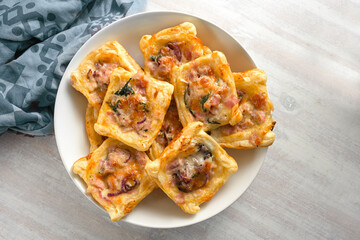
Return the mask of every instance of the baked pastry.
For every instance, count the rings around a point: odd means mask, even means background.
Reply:
[[[215,51],[213,53],[198,58],[177,68],[175,67],[172,74],[172,82],[175,88],[174,94],[181,122],[184,126],[190,122],[199,121],[204,122],[204,130],[207,131],[229,123],[233,125],[240,121],[242,117],[238,107],[238,99],[232,73],[228,63],[223,53]]]
[[[90,145],[90,152],[94,151],[97,148],[101,145],[106,138],[106,137],[100,135],[96,132],[94,128],[94,124],[96,123],[98,117],[99,111],[98,109],[93,107],[89,104],[88,103],[86,110],[85,121],[86,119],[86,130]]]
[[[173,98],[166,114],[163,122],[162,127],[150,148],[149,151],[148,155],[151,160],[154,160],[159,157],[161,153],[162,153],[166,146],[168,146],[171,141],[179,134],[183,127],[179,119],[178,113],[175,101]]]
[[[175,66],[179,66],[206,54],[211,53],[210,49],[204,46],[199,38],[196,37],[196,27],[191,23],[185,22],[177,26],[168,28],[160,31],[151,36],[152,35],[144,35],[140,41],[140,48],[144,56],[144,70],[146,74],[148,74],[157,79],[166,81],[170,81],[170,77],[171,69]]]
[[[77,174],[84,180],[87,185],[87,193],[91,195],[109,214],[112,221],[117,221],[124,217],[126,214],[131,212],[134,207],[157,186],[150,178],[144,170],[145,164],[150,161],[145,153],[137,151],[114,139],[108,138],[100,147],[86,157],[77,160],[73,165],[73,172]]]
[[[215,140],[208,135],[202,130],[203,124],[200,122],[193,122],[184,127],[177,139],[173,140],[165,149],[159,158],[154,161],[148,161],[145,167],[146,171],[164,192],[179,206],[186,212],[192,214],[196,213],[200,209],[199,205],[204,202],[209,201],[219,189],[227,180],[229,176],[237,170],[237,164],[234,159],[227,154],[224,149],[219,146]]]
[[[140,151],[147,151],[160,130],[167,110],[168,109],[173,91],[173,86],[166,82],[157,80],[144,75],[141,70],[135,74],[127,71],[121,68],[117,68],[112,73],[109,87],[104,100],[104,103],[101,108],[97,122],[94,126],[96,132],[101,135],[114,138]]]
[[[234,78],[240,102],[239,103],[239,108],[242,112],[243,118],[239,123],[233,126],[229,125],[223,126],[212,131],[211,130],[211,135],[220,145],[224,147],[244,149],[269,146],[275,141],[275,134],[272,130],[276,122],[273,120],[272,115],[273,106],[268,96],[266,85],[267,77],[264,71],[259,69],[254,69],[241,73],[234,73]]]
[[[112,41],[105,44],[99,48],[90,52],[87,56],[81,63],[76,71],[71,74],[71,83],[73,87],[84,95],[92,106],[99,109],[101,105],[107,89],[112,71],[118,67],[122,67],[128,71],[136,73],[137,71],[141,70],[141,68],[121,45],[117,41]]]

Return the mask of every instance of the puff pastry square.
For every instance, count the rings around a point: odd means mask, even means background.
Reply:
[[[154,161],[148,161],[145,167],[147,172],[164,192],[184,211],[191,214],[198,212],[200,208],[199,205],[204,202],[209,201],[219,189],[227,180],[230,175],[237,171],[237,164],[234,159],[227,154],[224,149],[219,146],[215,140],[208,135],[202,130],[203,124],[200,122],[194,122],[189,124],[181,131],[181,135],[167,146],[159,158]]]
[[[203,122],[205,131],[207,131],[229,123],[233,125],[240,121],[242,117],[238,107],[238,100],[233,76],[231,70],[223,53],[215,51],[212,53],[185,64],[178,68],[173,68],[172,78],[172,82],[175,88],[174,94],[179,113],[180,119],[184,126],[190,122],[199,121]]]
[[[156,187],[156,185],[147,174],[144,170],[145,164],[150,161],[145,153],[137,151],[116,140],[108,138],[100,147],[86,157],[77,160],[73,165],[73,172],[77,174],[84,180],[87,185],[87,193],[91,194],[94,199],[108,212],[112,221],[117,221],[121,219],[127,214],[131,212],[134,207]]]
[[[275,134],[272,130],[276,122],[273,120],[272,115],[273,106],[268,96],[266,85],[267,77],[264,71],[259,69],[255,69],[240,73],[234,73],[234,78],[236,85],[238,95],[240,100],[239,104],[239,108],[242,112],[243,118],[236,126],[226,125],[211,131],[211,135],[221,146],[225,147],[243,149],[248,149],[258,147],[265,147],[271,145],[275,139]]]
[[[144,75],[141,70],[135,74],[127,71],[121,68],[117,68],[112,73],[109,87],[104,100],[104,103],[101,108],[97,122],[94,126],[96,132],[101,135],[114,138],[140,151],[147,151],[160,130],[167,110],[168,109],[173,91],[173,86],[166,82],[157,80]]]
[[[73,87],[84,95],[92,106],[99,109],[101,105],[107,89],[112,71],[118,67],[122,67],[128,71],[136,73],[137,71],[141,70],[141,68],[122,46],[117,41],[112,41],[105,44],[99,48],[90,52],[87,56],[81,63],[76,71],[71,74],[71,83]]]
[[[90,152],[94,151],[97,148],[101,145],[106,138],[106,137],[100,135],[96,132],[94,128],[94,124],[96,123],[98,117],[99,111],[98,109],[93,107],[89,104],[88,103],[86,110],[85,118],[86,122],[85,127],[86,125],[86,130],[90,145]]]
[[[178,66],[211,52],[209,48],[203,45],[200,39],[196,37],[196,27],[191,23],[185,22],[177,26],[168,28],[160,31],[151,36],[152,35],[147,35],[143,36],[140,42],[140,48],[144,56],[144,64],[145,62],[144,70],[146,74],[150,74],[151,76],[160,80],[170,81],[170,77],[171,71],[174,66]]]
[[[171,141],[176,138],[177,135],[179,134],[183,127],[179,119],[178,113],[175,101],[173,98],[166,114],[163,122],[162,127],[154,141],[149,150],[148,156],[149,156],[151,160],[154,160],[158,158],[165,148],[167,146],[168,146]]]

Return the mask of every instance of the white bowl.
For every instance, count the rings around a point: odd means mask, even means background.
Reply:
[[[86,42],[73,57],[64,74],[58,90],[55,107],[55,132],[57,145],[65,168],[76,185],[92,202],[99,206],[85,191],[85,185],[81,179],[72,173],[72,166],[75,161],[89,153],[89,145],[85,129],[85,110],[88,103],[84,97],[70,86],[70,75],[79,65],[89,52],[109,41],[115,40],[122,44],[136,61],[143,67],[143,56],[139,48],[139,41],[144,34],[153,34],[162,29],[180,24],[185,21],[192,22],[196,27],[198,35],[202,42],[212,50],[219,50],[225,54],[233,72],[249,70],[256,67],[253,61],[241,45],[223,29],[210,22],[188,14],[166,11],[168,12],[149,12],[133,15],[114,22],[97,33]],[[161,191],[157,189],[148,196],[130,213],[122,221],[142,226],[158,228],[168,228],[179,227],[194,224],[209,218],[220,212],[237,200],[248,187],[258,173],[266,154],[266,148],[251,150],[243,150],[227,149],[228,153],[237,161],[239,168],[237,172],[230,177],[228,181],[208,203],[202,204],[199,212],[194,215],[186,214]]]

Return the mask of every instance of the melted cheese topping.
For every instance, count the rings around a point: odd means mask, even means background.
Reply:
[[[169,163],[168,163],[166,168],[168,172],[168,174],[172,176],[172,185],[176,185],[179,190],[183,192],[191,192],[200,188],[206,185],[212,175],[211,171],[214,166],[212,166],[213,155],[210,151],[206,146],[202,144],[197,144],[197,152],[194,153],[187,156],[180,156]]]
[[[90,193],[99,193],[99,194],[103,200],[108,201],[115,197],[120,195],[120,194],[129,192],[133,190],[141,184],[141,173],[143,170],[146,162],[145,153],[136,151],[131,151],[127,149],[124,149],[113,146],[108,149],[107,155],[103,158],[98,160],[96,165],[89,165],[89,168],[93,169],[90,171],[88,191]]]
[[[110,77],[112,72],[115,68],[119,67],[119,63],[114,63],[98,62],[94,64],[94,65],[96,69],[94,70],[90,69],[87,74],[88,81],[85,83],[87,89],[88,87],[91,97],[97,101],[95,102],[101,103],[104,98],[108,85],[110,81]]]
[[[242,111],[243,117],[241,121],[237,124],[233,126],[229,125],[224,126],[220,127],[220,132],[226,136],[233,134],[237,132],[246,130],[255,126],[256,125],[260,125],[265,122],[267,116],[266,113],[267,106],[267,102],[266,98],[262,92],[259,92],[248,98],[247,93],[243,90],[238,90],[238,96],[240,100],[240,110]],[[251,144],[255,145],[259,145],[262,141],[262,137],[257,133],[252,133],[249,140]]]
[[[148,81],[144,76],[144,75],[138,72],[112,96],[111,101],[106,103],[112,108],[107,113],[112,122],[116,122],[119,126],[123,128],[123,131],[128,131],[135,130],[140,136],[146,136],[141,133],[147,132],[150,128],[151,122],[149,115],[151,105],[146,95],[146,88]]]
[[[228,120],[228,116],[226,113],[229,111],[224,111],[224,107],[231,109],[237,102],[237,98],[231,95],[229,96],[230,89],[226,82],[219,78],[216,78],[215,74],[211,67],[207,65],[201,65],[193,64],[191,69],[188,74],[187,78],[189,81],[184,96],[184,100],[185,104],[195,120],[207,123],[219,124]]]
[[[170,79],[170,75],[171,71],[174,66],[179,66],[182,64],[190,61],[197,58],[203,54],[197,51],[193,51],[193,47],[188,43],[184,41],[178,41],[176,42],[169,42],[162,47],[156,55],[151,55],[146,61],[146,63],[149,68],[150,74],[156,78],[169,81]]]

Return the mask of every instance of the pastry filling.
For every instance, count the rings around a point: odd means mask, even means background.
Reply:
[[[265,96],[263,92],[259,92],[249,97],[244,90],[238,90],[238,95],[240,103],[239,107],[242,112],[243,117],[241,121],[237,124],[233,126],[229,125],[224,126],[220,127],[221,133],[226,136],[231,135],[235,133],[244,131],[253,127],[259,125],[263,124],[266,120],[267,114],[267,101]],[[262,142],[262,138],[260,134],[253,132],[249,137],[249,142],[254,145],[258,145]]]
[[[170,74],[171,70],[174,66],[178,66],[182,63],[188,62],[200,56],[200,54],[192,50],[192,46],[188,46],[189,44],[183,41],[176,41],[172,42],[169,42],[162,47],[156,55],[151,55],[149,59],[147,59],[147,64],[149,68],[151,75],[159,78],[163,80],[170,80]]]
[[[114,147],[109,148],[107,156],[104,158],[99,160],[99,162],[95,169],[97,169],[95,173],[90,175],[89,180],[90,184],[88,191],[92,193],[99,192],[101,197],[105,200],[108,200],[123,193],[126,193],[132,191],[140,185],[140,172],[139,165],[142,169],[146,162],[145,153],[137,151],[133,153],[126,149],[119,148],[114,146]]]
[[[109,102],[106,103],[110,106],[111,110],[107,112],[107,114],[111,120],[111,121],[117,123],[121,127],[124,132],[135,130],[140,136],[146,137],[145,133],[150,130],[151,122],[151,118],[149,117],[150,111],[151,106],[149,100],[146,95],[146,88],[148,84],[148,81],[142,73],[140,71],[131,78],[117,91],[114,94]]]
[[[230,88],[224,80],[217,78],[212,68],[207,65],[203,65],[193,64],[192,68],[189,72],[187,77],[189,80],[184,93],[184,102],[186,107],[191,114],[194,120],[212,124],[220,124],[225,122],[229,119],[230,109],[238,103],[237,96],[230,94]]]
[[[92,91],[93,98],[97,98],[97,102],[101,103],[104,97],[110,81],[110,77],[112,72],[115,68],[119,67],[119,63],[116,63],[98,62],[94,64],[96,69],[94,70],[90,69],[87,74],[87,77],[89,81],[87,83],[87,88],[88,88],[91,93]]]
[[[170,143],[181,130],[182,129],[182,125],[179,119],[179,118],[175,102],[173,101],[172,101],[166,114],[164,120],[162,127],[158,134],[158,135],[155,140],[158,144],[160,144],[163,149]]]
[[[197,148],[197,152],[189,155],[185,157],[181,157],[177,158],[167,165],[167,171],[172,177],[173,184],[181,191],[186,193],[194,191],[206,185],[212,175],[211,170],[215,165],[213,162],[213,156],[210,150],[203,144],[199,144],[195,147]]]

